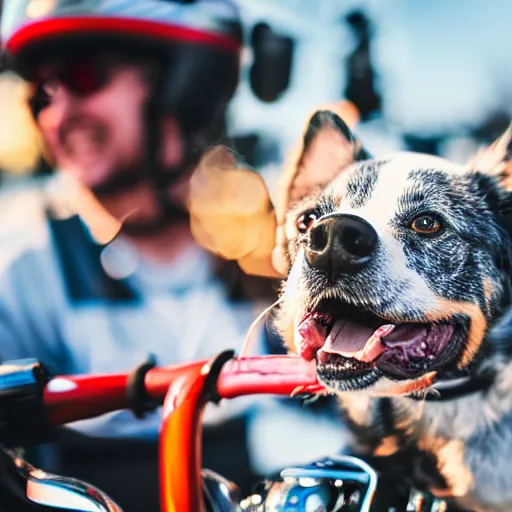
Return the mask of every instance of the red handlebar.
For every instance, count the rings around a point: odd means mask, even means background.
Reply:
[[[58,376],[50,380],[44,391],[44,402],[48,421],[51,426],[58,426],[77,420],[90,418],[119,409],[128,408],[127,390],[129,374],[63,376]],[[294,356],[261,356],[248,358],[231,359],[223,366],[217,382],[217,389],[220,398],[234,398],[239,396],[255,394],[266,394],[289,395],[303,387],[316,389],[317,383],[314,365]],[[196,362],[152,369],[147,372],[145,379],[146,392],[152,398],[162,404],[171,383],[187,376],[189,372],[207,364],[209,360],[201,360]]]
[[[230,355],[222,354],[211,362],[205,360],[162,368],[153,368],[146,373],[144,379],[145,392],[148,397],[163,405],[162,427],[160,433],[160,483],[162,511],[203,512],[201,484],[201,445],[200,426],[203,409],[208,400],[256,394],[292,395],[304,391],[316,392],[322,389],[317,382],[314,363],[292,356],[266,356],[230,359]],[[57,426],[77,420],[90,418],[112,411],[129,407],[128,390],[130,374],[114,374],[90,376],[59,376],[50,380],[44,389],[44,401],[47,419],[51,426]]]

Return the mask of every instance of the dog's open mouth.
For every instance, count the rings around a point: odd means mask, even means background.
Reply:
[[[328,373],[331,378],[336,374],[337,379],[346,379],[371,373],[395,379],[409,379],[416,378],[445,364],[454,350],[447,350],[453,338],[459,338],[458,334],[463,335],[462,326],[455,323],[406,323],[391,322],[365,312],[344,309],[342,316],[324,311],[330,308],[324,308],[307,312],[299,322],[296,331],[296,343],[301,356],[307,360],[317,359],[317,371],[322,378],[322,373]]]

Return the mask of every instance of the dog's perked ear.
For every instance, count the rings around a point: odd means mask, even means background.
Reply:
[[[284,208],[288,210],[291,205],[323,188],[342,170],[358,160],[363,160],[371,158],[369,154],[362,146],[359,140],[354,136],[345,122],[335,112],[328,110],[318,110],[310,119],[303,137],[302,143],[290,167],[285,170],[282,183],[283,194],[286,195]]]
[[[292,205],[320,191],[342,171],[356,161],[370,159],[371,155],[363,148],[359,140],[355,137],[342,117],[351,125],[351,116],[343,102],[340,106],[327,110],[317,110],[309,120],[300,145],[282,175],[276,203],[276,213],[278,225],[277,244],[273,256],[274,266],[284,272],[286,264],[284,255],[285,247],[284,225],[286,221],[286,215]]]
[[[497,139],[494,143],[480,151],[469,163],[469,168],[489,175],[498,177],[502,182],[503,187],[512,193],[512,122],[502,136]]]

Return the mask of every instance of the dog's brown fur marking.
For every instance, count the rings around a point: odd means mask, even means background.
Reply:
[[[397,437],[395,436],[387,436],[382,439],[380,444],[374,451],[374,456],[388,456],[392,455],[397,452],[400,448]]]
[[[430,372],[415,380],[408,381],[402,384],[397,384],[390,387],[387,392],[394,395],[407,395],[422,391],[430,387],[434,382],[437,372],[433,371],[434,372]]]
[[[418,447],[422,450],[435,454],[437,462],[437,468],[447,484],[447,489],[433,488],[431,490],[438,498],[457,497],[465,496],[470,493],[474,485],[474,479],[471,471],[466,464],[464,456],[464,443],[460,440],[448,440],[441,437],[430,437],[426,436],[418,441]]]
[[[459,440],[452,440],[443,445],[437,452],[438,464],[438,468],[448,484],[452,496],[465,496],[471,491],[474,481],[472,473],[465,463],[464,458],[464,443]]]
[[[486,276],[483,281],[483,287],[487,313],[489,314],[491,310],[491,303],[494,292],[494,288],[492,283],[490,279]]]

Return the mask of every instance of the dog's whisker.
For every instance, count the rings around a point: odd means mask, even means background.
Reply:
[[[251,344],[253,337],[254,333],[259,322],[275,307],[285,301],[285,297],[281,297],[272,304],[262,311],[254,320],[248,330],[244,343],[238,357],[245,357],[247,354]]]

